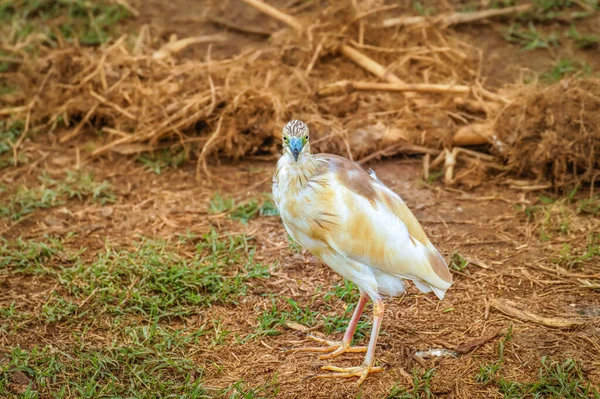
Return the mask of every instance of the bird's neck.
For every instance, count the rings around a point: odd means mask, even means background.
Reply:
[[[292,155],[286,152],[279,161],[278,170],[278,174],[281,185],[286,187],[289,190],[296,191],[304,187],[309,180],[316,174],[318,173],[319,167],[317,160],[311,153],[307,152],[301,154],[297,161],[295,161]]]

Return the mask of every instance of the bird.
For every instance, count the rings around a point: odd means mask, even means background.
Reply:
[[[376,344],[384,313],[384,297],[393,297],[405,291],[405,281],[411,281],[423,293],[433,292],[441,301],[452,284],[452,276],[444,257],[428,238],[418,220],[399,196],[378,179],[374,171],[367,171],[358,164],[343,157],[331,154],[312,154],[310,144],[310,134],[308,126],[300,120],[291,120],[282,128],[282,153],[273,176],[272,196],[286,231],[293,240],[344,278],[354,283],[360,292],[360,297],[341,341],[329,340],[312,335],[308,337],[326,346],[297,348],[293,351],[309,351],[325,353],[319,359],[330,359],[345,353],[367,352],[361,366],[344,368],[326,364],[320,368],[329,372],[313,376],[320,378],[342,378],[357,377],[356,386],[361,385],[370,374],[383,371],[383,367],[374,366]],[[373,320],[371,333],[367,347],[351,347],[352,338],[363,310],[370,299],[373,303]]]

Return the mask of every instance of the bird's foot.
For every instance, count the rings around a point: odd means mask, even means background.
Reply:
[[[293,349],[289,350],[294,352],[301,351],[316,352],[327,353],[318,358],[322,360],[333,358],[347,352],[350,353],[355,353],[366,352],[367,348],[363,346],[355,347],[350,346],[350,342],[340,341],[335,341],[329,340],[319,337],[312,335],[307,335],[308,338],[320,343],[328,345],[324,347],[306,347]]]
[[[321,367],[322,370],[333,371],[333,373],[327,374],[320,374],[313,377],[314,378],[341,378],[360,377],[356,383],[356,388],[362,384],[369,374],[382,371],[385,369],[382,367],[375,367],[364,364],[357,367],[350,367],[346,368],[328,365]]]

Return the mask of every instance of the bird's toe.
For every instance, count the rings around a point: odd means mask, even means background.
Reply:
[[[339,347],[332,352],[321,356],[319,358],[320,360],[324,360],[333,358],[338,356],[344,353],[356,353],[365,352],[367,351],[367,347],[361,346],[353,347],[348,344],[346,344],[342,343]]]
[[[357,387],[361,385],[368,376],[369,374],[382,371],[385,369],[382,367],[375,367],[367,365],[363,365],[356,367],[347,367],[347,368],[330,365],[326,365],[321,367],[322,370],[332,371],[332,373],[326,374],[320,374],[315,376],[315,378],[343,378],[358,377],[356,384]]]

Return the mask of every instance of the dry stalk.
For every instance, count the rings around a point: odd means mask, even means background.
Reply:
[[[491,142],[495,136],[493,128],[494,123],[488,122],[476,123],[460,127],[453,136],[453,144],[457,146],[473,146],[487,144]]]
[[[429,18],[422,16],[406,16],[386,19],[382,23],[382,27],[405,26],[414,25],[429,22],[440,25],[443,27],[460,24],[473,22],[479,20],[508,15],[516,13],[520,13],[528,11],[532,7],[531,3],[522,5],[497,9],[484,10],[476,12],[462,13],[456,13]]]
[[[68,134],[62,137],[59,141],[62,144],[68,141],[77,136],[80,132],[83,126],[88,122],[90,118],[94,113],[97,109],[99,104],[95,103],[86,114],[80,123]]]
[[[445,151],[444,167],[445,171],[444,178],[444,184],[452,184],[454,181],[454,168],[457,162],[458,149],[455,148],[451,151],[447,149]]]
[[[442,93],[461,94],[468,94],[470,90],[469,86],[460,85],[438,84],[419,84],[397,83],[358,82],[354,81],[340,81],[328,85],[318,90],[317,95],[324,96],[337,95],[345,92],[354,90],[359,91],[381,91],[404,92]]]
[[[242,0],[242,1],[275,19],[280,21],[300,32],[304,31],[304,26],[296,18],[289,15],[259,0]]]
[[[564,329],[579,327],[586,324],[585,320],[575,319],[571,319],[548,317],[541,316],[529,311],[520,309],[517,307],[515,303],[509,300],[502,300],[494,298],[490,298],[490,305],[506,315],[514,317],[522,321],[535,323],[546,327]]]
[[[379,157],[386,156],[391,156],[401,151],[404,153],[425,154],[437,155],[441,151],[430,148],[413,144],[401,142],[402,143],[397,143],[390,146],[381,150],[375,152],[357,161],[358,164],[363,164]]]
[[[216,35],[207,35],[203,36],[191,37],[186,38],[170,42],[165,45],[160,49],[153,54],[153,59],[158,60],[162,60],[180,52],[186,48],[193,44],[208,43],[217,42],[221,42],[226,40],[226,36],[220,34]]]
[[[50,76],[54,73],[54,69],[50,68],[44,77],[42,82],[33,98],[25,109],[26,111],[26,117],[25,126],[21,134],[14,145],[12,146],[13,156],[14,165],[18,165],[18,149],[22,143],[29,131],[31,122],[31,117],[32,111],[38,101],[43,90],[44,90]]]
[[[357,50],[347,45],[341,45],[341,53],[361,67],[378,77],[391,83],[404,83],[402,80],[383,66]]]

